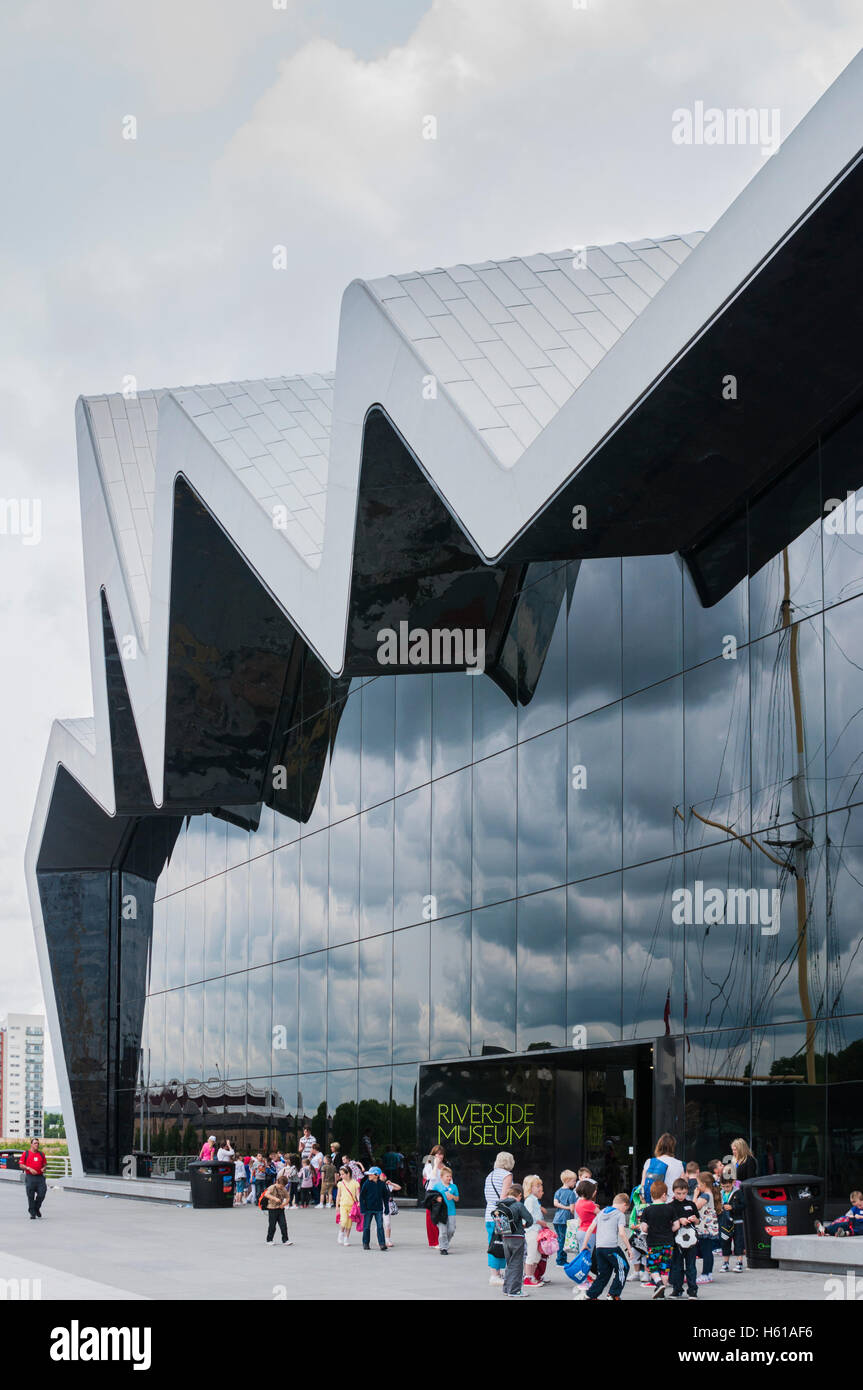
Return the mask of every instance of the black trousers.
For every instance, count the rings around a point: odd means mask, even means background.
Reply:
[[[47,1191],[47,1186],[45,1177],[41,1175],[25,1174],[25,1185],[28,1201],[28,1207],[31,1215],[37,1215],[45,1198]]]
[[[281,1233],[283,1243],[287,1242],[288,1238],[288,1233],[284,1208],[270,1208],[268,1211],[268,1230],[266,1239],[268,1243],[272,1243],[277,1226]]]

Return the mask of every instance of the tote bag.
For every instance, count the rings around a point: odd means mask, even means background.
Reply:
[[[566,1233],[564,1241],[564,1251],[573,1252],[578,1252],[578,1235],[580,1224],[577,1219],[571,1219],[566,1222]]]

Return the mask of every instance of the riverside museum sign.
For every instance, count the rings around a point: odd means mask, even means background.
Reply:
[[[535,1121],[535,1105],[512,1103],[492,1104],[468,1102],[462,1104],[441,1102],[437,1107],[437,1142],[442,1145],[448,1143],[459,1147],[484,1146],[505,1149],[516,1143],[528,1144]]]

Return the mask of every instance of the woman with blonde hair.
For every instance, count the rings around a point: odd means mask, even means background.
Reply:
[[[349,1238],[353,1223],[353,1211],[359,1200],[360,1190],[358,1181],[353,1177],[350,1167],[345,1165],[341,1167],[339,1183],[336,1190],[337,1200],[337,1217],[339,1224],[338,1244],[348,1246]]]
[[[544,1278],[546,1260],[539,1248],[539,1237],[541,1231],[548,1228],[549,1224],[546,1220],[541,1204],[544,1188],[540,1175],[532,1174],[524,1178],[522,1202],[533,1218],[533,1225],[525,1231],[525,1261],[524,1284],[529,1287],[539,1286],[548,1280]]]
[[[508,1195],[513,1181],[514,1157],[509,1153],[504,1151],[497,1154],[493,1169],[486,1177],[484,1186],[485,1208],[485,1225],[489,1243],[487,1259],[490,1272],[489,1284],[502,1286],[504,1282],[503,1271],[507,1265],[501,1248],[501,1255],[491,1254],[491,1246],[494,1235],[493,1211],[497,1204]]]
[[[732,1140],[731,1147],[732,1156],[735,1166],[735,1176],[737,1181],[741,1182],[756,1175],[757,1163],[747,1143],[742,1137]]]

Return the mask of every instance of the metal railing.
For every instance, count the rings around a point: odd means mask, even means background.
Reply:
[[[197,1160],[197,1155],[193,1154],[183,1155],[153,1155],[151,1177],[168,1176],[176,1173],[185,1174],[188,1168],[188,1164]]]

